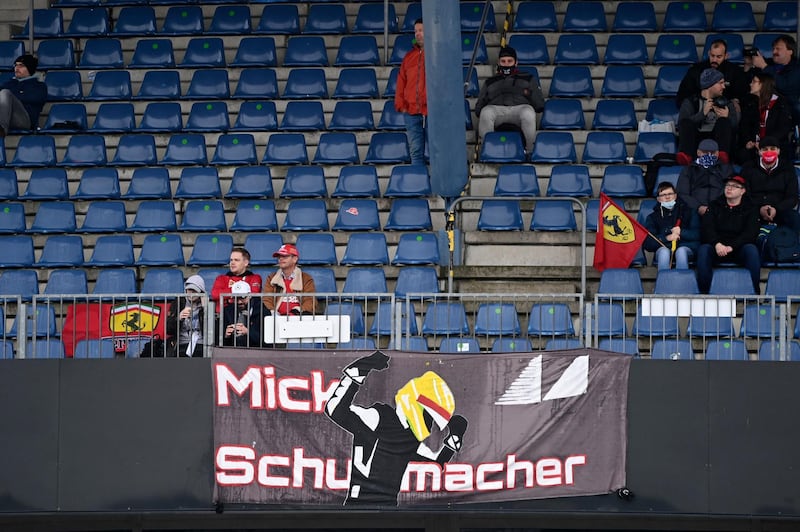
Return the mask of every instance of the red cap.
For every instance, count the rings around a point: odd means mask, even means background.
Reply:
[[[743,186],[746,186],[746,181],[743,177],[736,175],[732,175],[725,180],[726,183],[730,181],[733,181]]]
[[[283,244],[273,255],[274,258],[281,256],[287,256],[291,255],[299,258],[299,254],[297,248],[292,244]]]

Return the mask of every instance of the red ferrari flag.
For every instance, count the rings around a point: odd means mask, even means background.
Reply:
[[[647,230],[603,193],[601,193],[598,217],[598,228],[596,236],[593,267],[599,271],[609,268],[627,268],[641,247],[647,236]]]

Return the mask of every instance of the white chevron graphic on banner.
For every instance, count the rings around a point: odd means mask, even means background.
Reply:
[[[537,404],[544,401],[570,397],[585,394],[588,387],[588,366],[589,356],[585,355],[576,357],[542,399],[542,355],[532,358],[528,365],[494,404],[499,405],[518,405]]]

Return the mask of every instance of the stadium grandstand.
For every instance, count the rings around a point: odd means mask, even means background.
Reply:
[[[657,270],[653,254],[639,250],[627,268],[593,269],[601,193],[639,223],[654,209],[654,183],[677,179],[676,167],[648,165],[657,153],[676,153],[677,87],[691,64],[703,59],[712,40],[725,39],[732,63],[744,62],[744,46],[756,45],[767,58],[777,34],[798,35],[798,1],[563,0],[486,1],[86,0],[4,0],[0,12],[0,83],[13,77],[16,57],[33,53],[49,95],[35,132],[8,130],[0,140],[0,368],[4,413],[0,494],[0,530],[548,530],[800,530],[796,411],[800,355],[800,262],[763,263],[759,291],[754,290],[747,271],[731,263],[715,270],[709,294],[700,294],[694,270]],[[236,360],[236,350],[222,346],[221,302],[209,296],[216,277],[227,272],[232,249],[247,248],[252,271],[265,281],[279,267],[273,253],[284,244],[296,244],[302,271],[315,279],[315,316],[267,318],[259,348],[243,352],[269,360],[360,358],[376,351],[430,359],[437,368],[455,360],[499,360],[580,351],[599,357],[613,352],[631,364],[622,455],[627,454],[627,481],[592,493],[540,495],[528,500],[474,499],[459,507],[440,498],[414,509],[346,510],[326,505],[229,498],[214,455],[220,419],[209,382],[220,383],[215,359]],[[479,140],[475,107],[480,86],[494,73],[499,49],[515,47],[521,68],[534,74],[547,101],[530,154],[519,131],[496,131]],[[393,108],[398,69],[424,14],[428,68],[428,165],[412,165],[402,116]],[[171,310],[192,274],[203,278],[205,315],[196,325],[205,356],[196,361],[167,356]],[[640,122],[664,126],[668,131],[640,132]]]

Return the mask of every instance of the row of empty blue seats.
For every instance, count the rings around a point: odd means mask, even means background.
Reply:
[[[768,1],[762,18],[758,22],[749,1],[714,3],[710,21],[703,1],[675,1],[668,4],[660,28],[653,3],[647,2],[624,2],[615,7],[611,27],[607,22],[604,3],[599,1],[581,1],[568,3],[560,24],[553,1],[531,2],[519,2],[514,14],[512,31],[537,32],[570,32],[633,32],[680,31],[703,32],[707,30],[729,32],[756,31],[797,31],[797,7],[790,1]],[[75,7],[66,34],[79,36],[97,34],[147,35],[157,32],[176,35],[188,35],[201,33],[244,34],[252,32],[299,33],[301,27],[295,4],[263,5],[260,23],[254,28],[251,23],[252,15],[247,2],[216,8],[207,28],[200,6],[187,5],[194,2],[124,0],[123,4],[142,4],[123,8],[112,25],[103,6],[116,3],[84,0],[59,0],[52,9],[37,10],[34,14],[34,35],[38,38],[59,36],[64,33],[64,18],[59,7]],[[318,3],[309,6],[303,31],[307,33],[343,33],[349,31],[346,12],[342,4]],[[384,12],[379,4],[366,3],[361,5],[352,27],[351,32],[380,33],[384,28]],[[422,16],[420,2],[407,4],[403,24],[399,26],[394,4],[389,4],[388,28],[390,32],[413,32],[413,21]],[[462,31],[475,31],[480,27],[484,4],[476,2],[462,2],[459,8]],[[154,13],[147,4],[181,3],[169,9],[158,30]],[[492,4],[488,4],[484,31],[493,32],[498,29]],[[27,23],[20,37],[25,37],[30,29]]]
[[[114,157],[108,158],[104,135],[72,135],[63,156],[57,159],[55,137],[48,135],[32,135],[20,137],[12,158],[6,161],[4,145],[0,145],[0,164],[15,167],[86,167],[111,165],[115,166],[182,165],[253,165],[260,164],[286,165],[315,163],[322,164],[408,164],[410,160],[407,138],[403,132],[372,132],[365,157],[361,161],[355,134],[348,132],[330,132],[321,134],[313,160],[309,156],[304,135],[300,133],[274,133],[269,137],[263,155],[259,157],[254,135],[249,133],[231,133],[220,135],[215,146],[213,156],[209,159],[204,134],[174,134],[170,136],[165,152],[158,158],[155,137],[151,134],[131,134],[120,136]]]
[[[2,267],[42,268],[124,266],[191,266],[226,265],[235,242],[230,234],[198,235],[191,246],[184,246],[181,236],[173,232],[145,236],[136,260],[131,235],[108,235],[97,238],[90,259],[84,260],[84,242],[80,235],[52,235],[46,240],[39,259],[35,260],[33,241],[30,236],[19,235],[0,238],[6,252],[0,263]],[[435,234],[430,232],[405,233],[400,236],[391,263],[385,233],[373,232],[369,233],[355,233],[349,236],[341,261],[337,257],[335,241],[332,233],[300,233],[296,239],[296,245],[301,257],[300,266],[365,265],[392,265],[396,266],[436,264],[440,262],[439,243]],[[284,243],[282,235],[276,233],[248,234],[244,241],[244,247],[251,251],[251,264],[255,266],[278,264],[272,253]],[[190,259],[184,260],[185,251],[191,251]]]
[[[187,199],[200,198],[261,199],[275,197],[269,166],[240,166],[235,169],[228,188],[223,193],[216,167],[183,167],[174,195],[171,189],[169,170],[163,167],[135,168],[126,192],[121,193],[117,168],[107,166],[100,168],[88,168],[83,170],[75,193],[70,195],[66,170],[61,168],[36,168],[31,171],[25,191],[21,196],[15,169],[0,169],[0,199],[10,200],[19,199],[37,201],[55,200],[132,199]],[[430,181],[425,166],[394,165],[385,189],[381,195],[376,167],[367,165],[341,166],[335,187],[330,196],[334,198],[378,197],[394,198],[403,197],[423,197],[431,195]],[[319,166],[288,167],[280,197],[327,197],[324,174]]]
[[[70,201],[43,202],[39,206],[33,222],[27,233],[71,233],[76,232],[93,233],[185,231],[197,232],[218,231],[279,231],[274,201],[267,200],[240,200],[230,228],[227,224],[223,202],[219,200],[190,200],[184,207],[180,224],[177,223],[176,206],[172,200],[144,200],[137,205],[135,219],[129,226],[126,221],[126,206],[124,201],[94,201],[90,204],[81,227],[77,227],[74,203]],[[341,200],[333,225],[329,223],[326,201],[322,199],[294,199],[289,202],[280,231],[401,231],[432,230],[432,224],[428,200],[421,198],[397,198],[393,200],[385,224],[381,223],[376,199],[348,199]],[[6,203],[0,216],[6,233],[26,233],[24,221],[24,205],[20,203]]]

